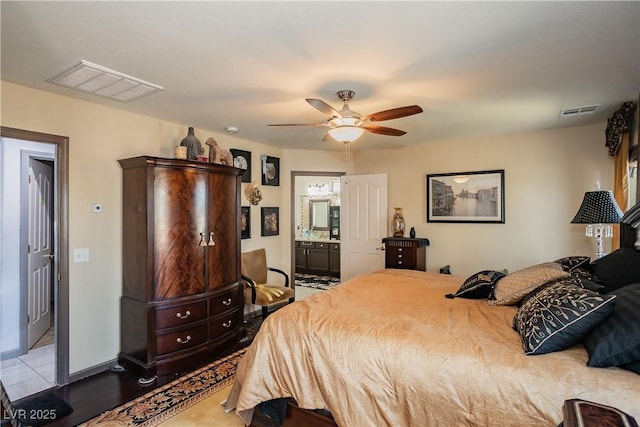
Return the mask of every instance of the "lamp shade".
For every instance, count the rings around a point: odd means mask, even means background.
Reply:
[[[582,203],[577,213],[570,223],[587,224],[608,224],[619,223],[622,217],[622,212],[614,198],[612,191],[601,190],[596,191],[590,191],[585,193]]]

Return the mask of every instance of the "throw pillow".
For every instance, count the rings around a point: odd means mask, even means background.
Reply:
[[[640,252],[632,248],[621,248],[610,253],[590,264],[589,269],[606,287],[602,292],[606,293],[633,283],[640,283]]]
[[[572,274],[571,276],[565,277],[558,279],[553,280],[542,285],[536,288],[530,292],[519,301],[516,305],[520,307],[531,297],[536,294],[544,288],[558,283],[563,284],[569,286],[569,285],[577,287],[586,289],[597,292],[604,287],[598,284],[579,277],[577,277]]]
[[[589,265],[590,261],[590,256],[570,256],[555,260],[554,262],[560,264],[561,268],[565,271],[571,271],[578,268],[585,268]]]
[[[542,263],[512,273],[499,280],[496,284],[493,292],[488,301],[488,305],[514,305],[530,292],[544,284],[560,278],[569,277],[570,273],[563,271],[558,263]]]
[[[610,316],[586,336],[583,342],[589,354],[588,366],[601,367],[618,366],[635,362],[640,360],[640,306],[640,282],[613,291],[610,295],[615,295],[617,300],[616,306]]]
[[[448,298],[453,298],[458,297],[472,299],[477,299],[488,298],[492,291],[496,282],[505,276],[502,272],[490,270],[483,270],[468,277],[461,286],[456,293],[444,295]]]
[[[516,313],[514,317],[514,328],[520,335],[525,354],[531,355],[548,353],[565,349],[580,342],[590,331],[604,320],[613,311],[616,295],[601,295],[596,292],[581,288],[569,283],[558,282],[545,287],[528,299]]]

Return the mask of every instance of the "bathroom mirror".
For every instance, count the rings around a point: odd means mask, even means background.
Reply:
[[[316,199],[309,201],[310,223],[312,230],[324,231],[328,231],[329,227],[329,199]]]

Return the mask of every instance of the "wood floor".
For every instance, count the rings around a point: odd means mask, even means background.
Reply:
[[[66,416],[46,424],[47,427],[72,427],[87,421],[104,412],[112,409],[147,393],[155,388],[166,384],[176,379],[179,375],[172,375],[158,378],[155,382],[147,386],[141,386],[138,382],[139,375],[134,372],[117,372],[106,371],[58,388],[39,393],[16,403],[19,403],[46,393],[52,393],[64,400],[73,408],[73,412]],[[251,340],[247,340],[235,347],[229,349],[218,357],[223,357],[236,351],[248,345]],[[247,326],[249,339],[259,329],[260,323],[257,319],[254,324]],[[8,414],[2,409],[2,426],[8,425]]]
[[[177,375],[159,377],[157,381],[147,386],[141,386],[138,382],[139,375],[134,372],[121,372],[117,373],[106,371],[81,380],[68,385],[45,391],[13,403],[18,404],[47,393],[53,393],[68,403],[74,409],[71,414],[47,424],[46,427],[72,427],[87,421],[104,412],[114,408],[143,395],[157,387],[164,385],[176,379]],[[258,317],[249,320],[245,326],[247,331],[247,339],[236,347],[230,349],[218,357],[223,357],[236,351],[248,345],[259,329],[262,320]],[[0,403],[0,427],[11,426],[8,414]],[[309,294],[322,291],[315,289],[300,288],[303,290],[307,290]],[[296,299],[304,299],[305,294]]]

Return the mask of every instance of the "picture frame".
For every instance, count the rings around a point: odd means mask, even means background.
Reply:
[[[458,172],[426,175],[426,196],[427,222],[457,223],[505,223],[505,217],[504,170],[488,170],[486,171]]]
[[[272,236],[279,235],[279,207],[261,207],[261,236]]]
[[[241,233],[241,239],[247,239],[251,238],[251,225],[250,206],[241,206],[241,221],[240,225]]]
[[[234,167],[247,170],[242,175],[241,182],[247,183],[251,182],[251,164],[252,166],[251,157],[251,153],[252,152],[238,149],[230,149],[233,159]]]
[[[262,177],[261,181],[262,185],[271,186],[279,186],[280,166],[280,158],[263,155],[261,157],[262,164],[261,173]]]

